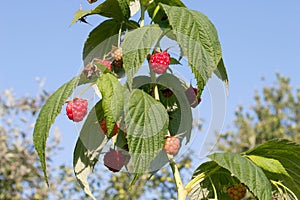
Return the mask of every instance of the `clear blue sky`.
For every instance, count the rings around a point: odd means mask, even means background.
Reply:
[[[208,16],[217,28],[223,51],[224,60],[227,67],[230,82],[229,95],[227,99],[227,112],[225,125],[230,124],[233,118],[233,114],[237,105],[241,104],[247,107],[253,102],[253,91],[262,87],[260,76],[265,76],[269,84],[273,83],[275,72],[279,72],[283,75],[291,77],[294,87],[300,86],[300,64],[299,60],[300,54],[300,0],[285,1],[281,0],[228,0],[224,1],[218,0],[190,0],[185,2],[188,7],[202,12]],[[5,1],[1,2],[0,61],[0,91],[11,87],[18,95],[35,94],[37,87],[35,77],[47,78],[45,87],[50,93],[77,74],[81,64],[81,55],[84,41],[93,26],[78,23],[71,27],[68,26],[72,20],[74,12],[79,9],[81,3],[84,9],[90,9],[94,7],[83,0],[63,1],[59,0],[43,1],[33,0],[29,1]],[[57,120],[55,125],[59,126],[62,131],[63,144],[67,146],[61,160],[72,160],[72,151],[74,147],[77,135],[75,127],[70,124],[63,113]],[[91,23],[96,27],[98,17],[91,17]],[[205,116],[200,116],[206,121]]]

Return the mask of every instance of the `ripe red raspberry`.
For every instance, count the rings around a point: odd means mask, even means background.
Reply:
[[[231,198],[231,199],[235,200],[239,200],[243,199],[246,195],[247,190],[244,184],[240,183],[239,184],[233,185],[227,188],[227,192],[228,194]]]
[[[121,152],[123,151],[113,150],[115,149],[110,149],[110,151],[105,154],[104,157],[104,164],[110,171],[115,172],[119,172],[123,166],[127,164],[128,160],[128,158]]]
[[[122,58],[122,48],[121,47],[117,47],[113,46],[112,49],[111,53],[112,59],[113,57],[116,61],[120,61]]]
[[[191,84],[190,86],[185,92],[186,95],[188,99],[191,106],[191,107],[195,108],[201,101],[201,100],[200,96],[197,100],[196,98],[198,93],[198,89],[193,87],[192,86]]]
[[[165,152],[171,155],[175,155],[177,154],[180,147],[180,139],[177,137],[171,136],[167,136],[164,148],[162,148],[166,151]]]
[[[86,116],[87,112],[88,103],[87,100],[80,98],[74,98],[76,99],[67,102],[66,111],[67,115],[69,119],[75,121],[73,122],[77,122],[82,121],[85,116]]]
[[[106,136],[108,131],[106,125],[106,120],[104,117],[100,122],[100,129]],[[115,136],[118,132],[119,128],[118,123],[116,123],[114,127],[112,132],[111,137]]]
[[[112,66],[110,61],[108,60],[106,60],[96,59],[95,62],[106,66],[111,72],[112,70]]]
[[[161,53],[156,53],[151,56],[149,62],[150,67],[154,70],[153,71],[157,73],[158,74],[164,74],[167,69],[170,63],[170,55],[166,52],[159,52]]]

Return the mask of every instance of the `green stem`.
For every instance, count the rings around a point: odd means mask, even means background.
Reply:
[[[293,196],[293,198],[297,199],[296,195],[292,192],[294,191],[292,191],[287,187],[285,185],[278,181],[275,181],[271,180],[271,183],[276,186],[278,190],[280,190],[279,186],[280,186],[284,189],[287,196],[288,196],[288,192],[289,193]]]
[[[143,27],[145,22],[145,13],[146,7],[143,5],[141,1],[140,0],[141,8],[141,14],[140,27]]]
[[[190,181],[186,186],[185,188],[188,194],[189,193],[191,192],[194,185],[195,184],[199,182],[201,182],[207,177],[214,173],[220,169],[220,166],[217,167],[209,172],[210,173],[202,173],[197,176]]]
[[[177,189],[177,195],[178,193],[177,199],[180,200],[185,200],[187,195],[187,192],[184,186],[183,185],[179,170],[173,157],[174,156],[168,155],[170,167],[171,167],[173,173],[174,179]]]
[[[119,48],[121,44],[121,40],[122,28],[123,24],[121,24],[118,35],[118,46]]]

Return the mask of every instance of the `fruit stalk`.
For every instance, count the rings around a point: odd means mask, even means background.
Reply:
[[[177,192],[178,196],[177,197],[178,200],[185,200],[187,195],[187,192],[184,186],[183,185],[179,170],[173,157],[174,156],[168,155],[169,163],[171,167],[173,174],[175,182],[177,188]]]
[[[140,23],[140,27],[143,27],[144,26],[145,16],[145,11],[146,9],[145,4],[144,6],[141,0],[140,0],[141,10],[141,16]]]

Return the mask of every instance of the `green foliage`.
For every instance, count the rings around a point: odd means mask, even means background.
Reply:
[[[230,198],[227,194],[225,189],[229,186],[234,184],[238,182],[237,178],[232,177],[230,172],[226,169],[219,166],[216,162],[212,161],[208,161],[200,165],[195,171],[192,177],[191,181],[186,187],[189,193],[189,199],[194,200],[209,198],[213,198],[216,197],[216,199],[220,197],[225,200],[230,200]]]
[[[265,170],[269,179],[276,181],[280,181],[294,192],[296,196],[300,196],[300,176],[298,172],[300,169],[300,156],[298,152],[300,152],[300,145],[290,141],[286,140],[272,140],[258,146],[253,149],[246,152],[245,155],[250,158],[254,156],[267,159],[265,160],[260,160],[260,162],[256,159],[252,161]],[[274,160],[273,161],[270,167],[270,159]]]
[[[278,193],[282,196],[293,197],[299,196],[299,177],[298,173],[300,165],[299,160],[299,144],[294,143],[287,140],[272,140],[256,147],[242,154],[227,153],[217,153],[207,156],[213,160],[202,164],[197,168],[190,183],[186,187],[189,193],[190,199],[205,198],[230,199],[225,189],[240,182],[246,185],[248,189],[253,195],[259,199],[272,199],[274,193]]]
[[[230,153],[226,152],[228,153],[218,153],[207,156],[210,158],[214,161],[220,166],[230,171],[230,173],[236,177],[249,188],[250,191],[259,199],[264,199],[268,200],[272,199],[272,196],[271,185],[268,179],[265,174],[264,174],[262,169],[255,165],[254,163],[238,154],[234,154]]]
[[[167,5],[160,4],[165,11],[167,15],[174,34],[176,36],[176,40],[181,47],[184,55],[187,57],[189,65],[190,65],[197,81],[199,93],[198,95],[201,94],[207,81],[211,76],[213,72],[217,70],[218,65],[222,57],[221,49],[220,44],[218,38],[217,32],[214,26],[206,16],[200,12],[187,9],[183,7],[171,7]],[[222,75],[226,74],[225,68],[222,68],[223,71],[219,71]]]
[[[180,79],[169,74],[164,74],[157,78],[157,83],[163,85],[162,88],[169,88],[173,93],[172,97],[165,98],[163,94],[161,89],[160,92],[160,100],[167,110],[169,115],[169,129],[170,135],[175,135],[179,133],[184,135],[181,137],[186,137],[187,141],[186,142],[187,144],[190,140],[191,136],[192,124],[192,112],[190,106],[190,104],[187,99],[186,95],[181,95],[186,91],[187,87]]]
[[[123,65],[127,76],[129,87],[131,87],[133,77],[136,74],[147,57],[148,54],[150,54],[150,50],[161,37],[162,37],[163,31],[158,25],[150,25],[143,27],[139,28],[127,33],[124,38],[123,45]]]
[[[226,86],[227,91],[228,93],[229,88],[228,77],[225,66],[223,59],[222,57],[217,67],[217,70],[215,71],[214,72],[218,78],[224,82]]]
[[[179,191],[183,189],[178,168],[172,156],[166,154],[163,150],[167,136],[173,136],[180,137],[180,141],[191,142],[192,118],[191,104],[187,95],[188,84],[176,76],[170,68],[164,75],[156,74],[148,62],[149,56],[160,51],[163,40],[168,38],[175,41],[180,49],[179,61],[171,57],[171,64],[180,64],[181,57],[187,57],[188,65],[191,69],[197,82],[198,91],[197,98],[201,95],[208,80],[214,72],[228,87],[228,80],[216,29],[207,17],[200,12],[187,9],[181,1],[177,0],[165,1],[166,0],[141,1],[141,12],[140,19],[136,21],[130,19],[134,12],[129,0],[106,0],[90,11],[79,10],[75,14],[71,25],[79,20],[84,22],[89,15],[100,15],[108,18],[91,31],[84,45],[83,54],[84,70],[75,78],[58,89],[47,101],[42,108],[36,123],[34,133],[34,139],[35,147],[41,160],[42,167],[47,182],[45,156],[46,140],[49,134],[50,127],[66,101],[77,86],[91,83],[79,95],[79,96],[92,85],[96,85],[100,93],[100,100],[89,113],[83,124],[74,152],[73,168],[77,179],[87,195],[94,199],[88,179],[90,174],[93,170],[104,147],[126,150],[130,157],[128,164],[123,163],[128,172],[135,173],[129,189],[134,187],[133,183],[137,183],[144,177],[143,173],[157,171],[169,160],[174,174],[175,183]],[[107,136],[103,135],[99,129],[99,121],[106,118]],[[138,75],[143,64],[148,65],[149,76]],[[145,25],[145,14],[147,10],[150,18],[154,24]],[[235,169],[220,163],[216,156],[215,161],[224,168],[236,173]],[[116,136],[111,135],[116,123],[121,128]],[[238,158],[232,155],[232,159],[236,159],[240,162],[250,165],[244,157]],[[250,184],[249,188],[257,195],[259,191]],[[166,89],[171,93],[171,97],[163,95]],[[107,66],[98,63],[104,60],[108,62]],[[244,180],[243,173],[239,173],[237,177]],[[178,198],[184,198],[180,192],[178,192]],[[248,168],[253,171],[256,165]]]
[[[265,104],[263,104],[259,95],[254,96],[257,104],[254,108],[255,116],[236,112],[237,135],[229,133],[222,136],[220,141],[229,144],[228,152],[208,155],[211,160],[200,165],[194,173],[192,180],[184,188],[180,174],[180,167],[175,163],[174,158],[163,150],[167,136],[179,137],[181,141],[191,142],[192,118],[192,111],[187,92],[189,84],[178,78],[171,68],[163,74],[156,74],[149,62],[150,56],[161,51],[168,51],[172,47],[162,50],[164,39],[173,40],[179,47],[179,59],[171,58],[171,64],[181,64],[181,59],[186,57],[188,66],[181,66],[191,68],[198,90],[197,99],[201,95],[209,78],[214,74],[228,87],[228,78],[216,29],[210,20],[201,12],[188,9],[180,0],[141,0],[141,14],[138,22],[129,18],[133,15],[129,0],[107,0],[90,11],[79,10],[75,14],[72,24],[79,20],[84,21],[87,16],[97,14],[108,18],[90,32],[83,49],[84,70],[80,75],[64,85],[51,95],[41,110],[35,126],[34,135],[34,142],[47,181],[45,157],[46,141],[50,128],[64,103],[77,86],[90,83],[87,89],[94,84],[100,91],[100,99],[89,113],[82,127],[74,152],[73,164],[75,175],[86,195],[94,199],[105,196],[105,199],[128,199],[125,194],[131,189],[138,191],[135,195],[138,199],[144,192],[143,187],[147,185],[146,180],[156,177],[152,182],[151,188],[159,187],[161,181],[173,184],[170,191],[176,190],[173,183],[176,183],[178,199],[185,199],[185,188],[189,194],[190,199],[204,199],[209,198],[230,200],[226,189],[234,184],[243,183],[249,192],[248,196],[259,199],[272,200],[274,194],[279,194],[285,198],[299,196],[300,180],[298,173],[300,168],[299,145],[286,140],[268,140],[278,137],[284,137],[288,139],[298,141],[299,123],[300,92],[294,97],[290,91],[289,80],[278,76],[279,88],[265,88],[263,92]],[[119,176],[113,176],[104,195],[92,195],[94,185],[89,182],[91,172],[97,172],[96,163],[105,147],[126,151],[128,159],[123,164],[125,173]],[[169,161],[175,180],[163,179],[161,168]],[[107,135],[102,134],[99,128],[99,121],[106,118]],[[145,11],[149,14],[151,24],[145,26]],[[121,127],[116,136],[111,135],[116,124]],[[148,67],[147,75],[141,75],[142,64]],[[108,62],[108,66],[95,62],[103,59]],[[120,184],[115,182],[123,179]]]
[[[114,19],[110,19],[103,22],[90,32],[88,37],[86,41],[85,42],[83,52],[83,59],[85,63],[86,64],[92,60],[93,58],[98,57],[102,59],[109,50],[111,49],[112,45],[118,46],[117,45],[117,35],[121,27],[121,23],[120,23]]]
[[[49,135],[49,131],[52,124],[54,123],[55,119],[60,112],[67,99],[72,93],[78,81],[77,77],[66,83],[58,89],[55,93],[50,96],[42,108],[40,112],[36,121],[36,123],[33,134],[33,139],[35,148],[40,158],[42,167],[44,174],[46,182],[48,183],[48,179],[46,171],[46,161],[45,163],[46,158],[45,153],[46,145],[46,141]]]
[[[156,101],[149,95],[141,90],[135,89],[127,101],[128,103],[125,108],[125,121],[127,129],[128,137],[128,142],[129,152],[131,156],[132,160],[132,167],[131,171],[138,173],[142,173],[148,170],[151,161],[155,158],[159,151],[163,148],[165,137],[167,133],[168,124],[169,122],[168,115],[162,104]]]
[[[167,22],[167,16],[165,12],[162,7],[158,4],[162,3],[171,6],[185,7],[185,5],[179,0],[154,0],[151,4],[147,6],[147,11],[149,15],[153,21],[154,22],[158,24],[163,24]]]
[[[110,74],[105,74],[98,79],[97,84],[98,87],[102,95],[103,100],[102,103],[104,114],[104,116],[106,120],[106,124],[108,135],[108,137],[110,137],[115,124],[118,119],[123,111],[124,101],[123,94],[124,96],[123,88],[116,77]]]
[[[90,112],[85,123],[82,128],[74,150],[73,164],[75,175],[78,181],[86,194],[90,196],[91,198],[96,199],[91,193],[89,184],[88,179],[89,174],[92,172],[104,145],[106,144],[107,140],[104,135],[100,131],[98,121],[103,118],[104,114],[102,105],[102,101],[99,101],[95,106]]]
[[[129,0],[106,0],[95,8],[91,10],[79,10],[75,12],[74,17],[71,23],[71,25],[72,25],[79,20],[90,15],[95,15],[95,14],[110,18],[112,18],[119,22],[122,22],[126,20],[130,17]]]

